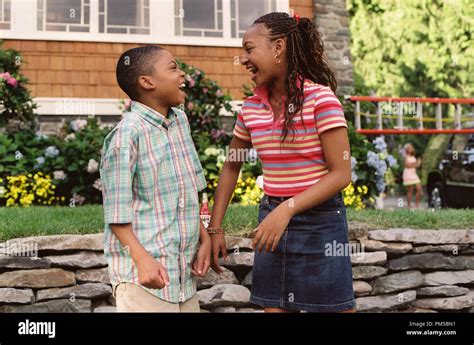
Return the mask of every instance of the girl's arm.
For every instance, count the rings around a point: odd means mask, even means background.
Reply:
[[[260,224],[257,228],[253,244],[258,247],[259,252],[265,247],[265,251],[274,250],[277,246],[279,241],[291,218],[297,214],[322,203],[346,187],[351,182],[351,163],[350,146],[346,128],[341,127],[329,130],[320,134],[320,139],[329,173],[325,175],[315,184],[304,191],[289,199],[282,203],[269,214]]]
[[[220,228],[237,181],[241,167],[244,161],[240,160],[231,161],[227,157],[218,181],[218,185],[214,197],[214,203],[209,227],[216,228]],[[211,234],[212,246],[212,259],[211,266],[216,273],[221,273],[222,269],[218,263],[219,252],[221,251],[225,260],[227,257],[226,246],[224,236],[223,234]],[[234,136],[230,144],[229,151],[229,155],[240,158],[238,154],[231,154],[234,152],[238,152],[243,149],[247,150],[252,147],[251,142],[242,140]]]
[[[351,161],[350,146],[346,127],[339,127],[325,132],[320,135],[320,139],[326,163],[329,173],[323,176],[320,181],[304,191],[295,196],[293,199],[292,216],[322,203],[327,200],[346,187],[351,181]]]

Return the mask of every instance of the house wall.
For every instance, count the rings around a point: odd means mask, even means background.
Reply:
[[[115,77],[115,70],[116,62],[121,53],[128,49],[138,46],[138,44],[132,44],[93,42],[40,41],[32,40],[6,40],[4,46],[8,48],[14,48],[22,53],[24,65],[22,71],[29,80],[33,97],[67,97],[90,98],[127,98],[117,85]],[[240,53],[240,47],[216,47],[169,45],[161,45],[178,59],[202,69],[208,77],[216,81],[222,88],[224,92],[230,95],[235,99],[241,99],[243,95],[241,90],[243,84],[250,84],[248,73],[243,66],[234,63],[235,59]],[[312,0],[290,0],[290,8],[301,16],[313,18]]]

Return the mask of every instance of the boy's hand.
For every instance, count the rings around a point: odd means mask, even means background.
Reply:
[[[192,273],[196,276],[203,277],[206,275],[210,265],[211,255],[211,240],[207,232],[205,235],[201,235],[200,241],[200,245],[192,266]]]
[[[145,287],[153,289],[161,289],[165,287],[165,285],[169,285],[169,277],[166,268],[162,264],[149,254],[148,254],[137,260],[135,262],[138,271],[139,283]]]
[[[212,262],[211,266],[214,271],[219,274],[223,272],[222,268],[219,264],[219,254],[221,251],[224,259],[224,260],[228,260],[226,245],[225,238],[224,234],[214,234],[211,236],[212,246]]]
[[[291,218],[291,214],[284,208],[283,204],[276,208],[268,214],[254,231],[253,247],[258,250],[260,254],[265,247],[265,252],[268,253],[270,249],[273,252],[276,248]]]

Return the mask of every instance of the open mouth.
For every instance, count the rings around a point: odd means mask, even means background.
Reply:
[[[251,74],[251,79],[254,79],[255,78],[257,73],[258,73],[258,68],[257,68],[253,66],[252,67],[248,67],[247,69],[252,75]]]
[[[186,85],[184,82],[182,83],[177,87],[181,90],[180,91],[184,92],[185,90]]]

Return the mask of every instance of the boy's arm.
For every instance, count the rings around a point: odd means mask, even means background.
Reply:
[[[150,255],[141,244],[133,232],[131,223],[125,224],[110,224],[113,233],[115,234],[135,263],[138,271],[138,275],[140,284],[148,288],[155,288],[160,289],[169,284],[169,278],[166,270],[163,265]]]
[[[133,135],[133,130],[126,126],[122,126],[116,131],[113,142],[110,147],[105,146],[104,153],[101,161],[100,174],[102,183],[104,218],[104,222],[110,225],[111,230],[125,248],[127,252],[133,259],[138,270],[139,283],[144,286],[150,288],[163,288],[169,280],[166,270],[161,264],[148,253],[138,240],[132,228],[133,214],[132,203],[133,199],[132,190],[132,184],[136,169],[137,155],[136,135]]]
[[[207,232],[205,226],[200,219],[200,237],[199,242],[200,242],[197,254],[193,262],[192,269],[192,273],[196,276],[202,277],[206,275],[210,265],[211,257],[211,245],[212,245],[211,241],[210,236]]]

